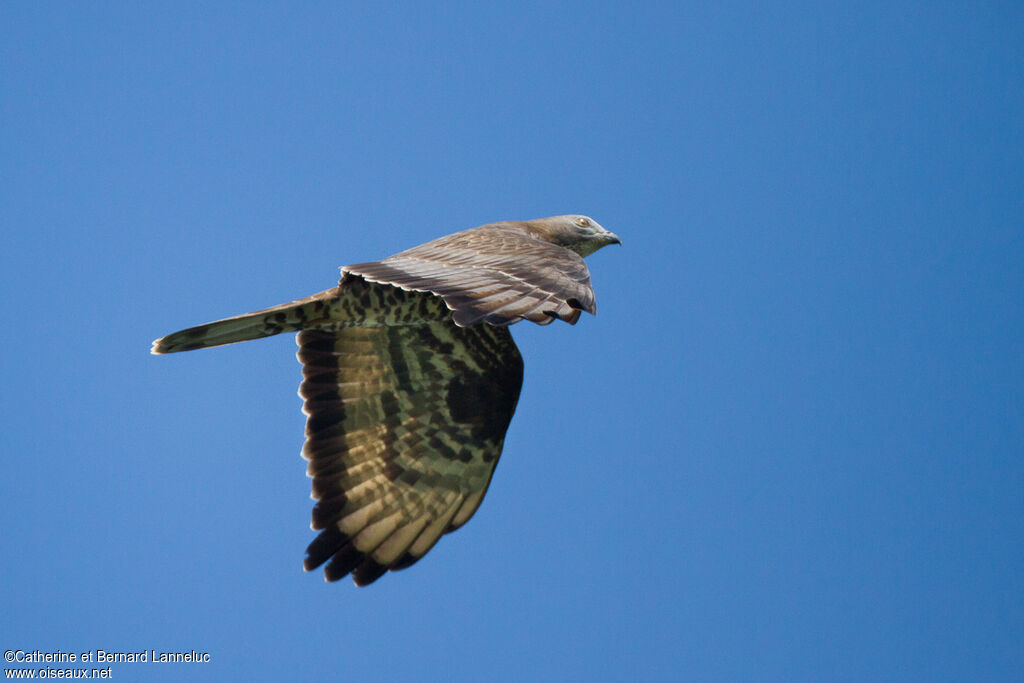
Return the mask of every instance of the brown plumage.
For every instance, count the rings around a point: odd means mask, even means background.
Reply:
[[[339,286],[304,299],[176,332],[154,342],[152,352],[158,354],[204,348],[296,330],[304,378],[299,391],[308,418],[303,452],[313,484],[313,529],[321,532],[307,549],[306,570],[326,564],[325,577],[331,582],[351,573],[356,585],[368,585],[388,570],[404,569],[419,560],[443,535],[466,523],[480,505],[498,460],[522,384],[523,362],[506,326],[523,319],[544,325],[558,318],[575,325],[582,311],[597,311],[584,256],[619,239],[586,216],[571,215],[530,221],[496,223],[449,235],[382,260],[343,267]]]

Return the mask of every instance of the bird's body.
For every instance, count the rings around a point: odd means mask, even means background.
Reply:
[[[581,257],[619,239],[585,216],[562,216],[532,221],[496,223],[449,235],[382,260],[343,267],[339,285],[302,300],[176,332],[154,342],[153,353],[167,353],[209,347],[296,330],[304,378],[299,391],[308,417],[303,452],[313,484],[313,529],[322,531],[307,549],[306,570],[325,564],[325,577],[332,581],[351,573],[358,586],[373,582],[386,571],[408,567],[422,557],[443,534],[464,524],[480,505],[498,460],[521,387],[524,364],[506,326],[524,319],[544,325],[558,318],[574,324],[582,311],[596,312],[589,273]]]

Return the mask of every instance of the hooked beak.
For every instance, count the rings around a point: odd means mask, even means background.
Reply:
[[[614,233],[608,232],[605,236],[606,241],[607,239],[607,244],[615,244],[622,245],[620,238]]]

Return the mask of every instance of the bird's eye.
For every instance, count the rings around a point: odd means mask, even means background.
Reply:
[[[581,227],[586,227],[590,225],[590,223],[588,219],[584,217],[581,217],[576,220],[577,225]]]

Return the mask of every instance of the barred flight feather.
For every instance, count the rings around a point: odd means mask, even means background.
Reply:
[[[518,397],[522,379],[522,360],[507,329],[487,325],[461,328],[430,315],[418,323],[392,327],[342,327],[335,331],[303,330],[297,339],[306,379],[300,388],[307,414],[307,442],[302,453],[308,458],[315,498],[313,528],[324,529],[308,550],[306,569],[318,566],[340,552],[340,558],[325,575],[332,580],[353,572],[358,583],[379,578],[378,567],[397,569],[397,561],[408,553],[417,560],[446,532],[465,501],[472,498],[474,511],[491,480]],[[431,299],[450,316],[438,298],[428,293],[404,292],[388,285],[369,285],[404,301],[391,304],[424,310],[417,298]],[[365,558],[372,558],[375,564],[362,569]],[[461,525],[471,513],[458,516]]]

